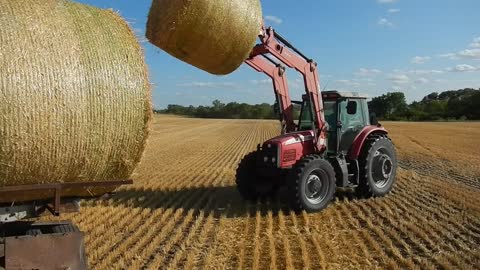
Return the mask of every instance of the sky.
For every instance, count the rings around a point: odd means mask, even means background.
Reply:
[[[403,91],[409,102],[420,99],[430,93],[469,87],[480,88],[480,0],[474,0],[287,0],[261,0],[265,23],[273,27],[306,55],[318,62],[321,90],[355,91],[374,97],[391,91]],[[244,64],[232,74],[225,76],[215,76],[200,70],[172,57],[146,41],[145,28],[151,0],[76,0],[80,2],[103,8],[110,8],[119,12],[130,24],[144,47],[152,85],[152,95],[155,108],[164,108],[169,104],[192,105],[209,105],[215,98],[225,102],[243,102],[253,104],[274,102],[273,88],[270,80]],[[299,100],[304,89],[300,75],[290,69],[287,73],[292,98]]]

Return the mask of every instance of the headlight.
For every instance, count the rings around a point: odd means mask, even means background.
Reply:
[[[276,158],[274,156],[272,159],[272,163],[276,163]]]
[[[264,162],[268,162],[268,157],[266,155],[264,158]]]

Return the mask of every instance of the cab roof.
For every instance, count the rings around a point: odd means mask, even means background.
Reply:
[[[322,91],[322,97],[325,98],[334,98],[332,97],[339,98],[352,98],[367,99],[370,98],[366,95],[357,93],[358,92],[350,92],[332,91]]]

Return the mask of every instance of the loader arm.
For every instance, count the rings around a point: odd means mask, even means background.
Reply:
[[[255,65],[254,62],[260,62],[257,56],[264,56],[269,54],[273,56],[286,66],[294,69],[302,74],[304,80],[305,90],[306,94],[310,101],[313,113],[314,127],[315,136],[314,141],[315,147],[317,152],[322,152],[326,147],[326,130],[325,119],[323,113],[323,103],[320,91],[319,78],[317,68],[317,63],[308,58],[281,36],[271,27],[267,28],[263,25],[259,37],[261,42],[254,47],[246,63],[258,70],[268,74],[269,71],[262,65]],[[284,77],[285,85],[274,91],[283,93],[286,95],[277,97],[284,99],[278,102],[291,107],[291,100],[289,96],[288,88],[284,89],[287,84]],[[289,110],[283,113],[288,114],[285,119],[293,119],[293,110]]]
[[[287,80],[285,74],[285,68],[281,65],[277,64],[272,60],[266,56],[259,55],[248,59],[244,62],[259,72],[263,72],[272,79],[274,91],[280,110],[282,126],[282,134],[285,133],[294,132],[296,129],[296,125],[293,118],[293,110],[292,103],[290,98]]]

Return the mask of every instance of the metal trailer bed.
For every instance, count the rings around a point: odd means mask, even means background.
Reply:
[[[35,222],[34,219],[47,214],[58,216],[62,213],[71,213],[80,211],[80,197],[62,197],[62,190],[73,188],[104,187],[117,187],[128,184],[132,184],[133,180],[117,180],[119,181],[96,182],[59,183],[0,187],[0,197],[5,194],[21,192],[40,191],[52,192],[52,198],[45,200],[4,204],[0,204],[0,270],[21,269],[58,269],[83,270],[88,269],[83,239],[84,235],[74,224],[67,221],[61,222]]]

